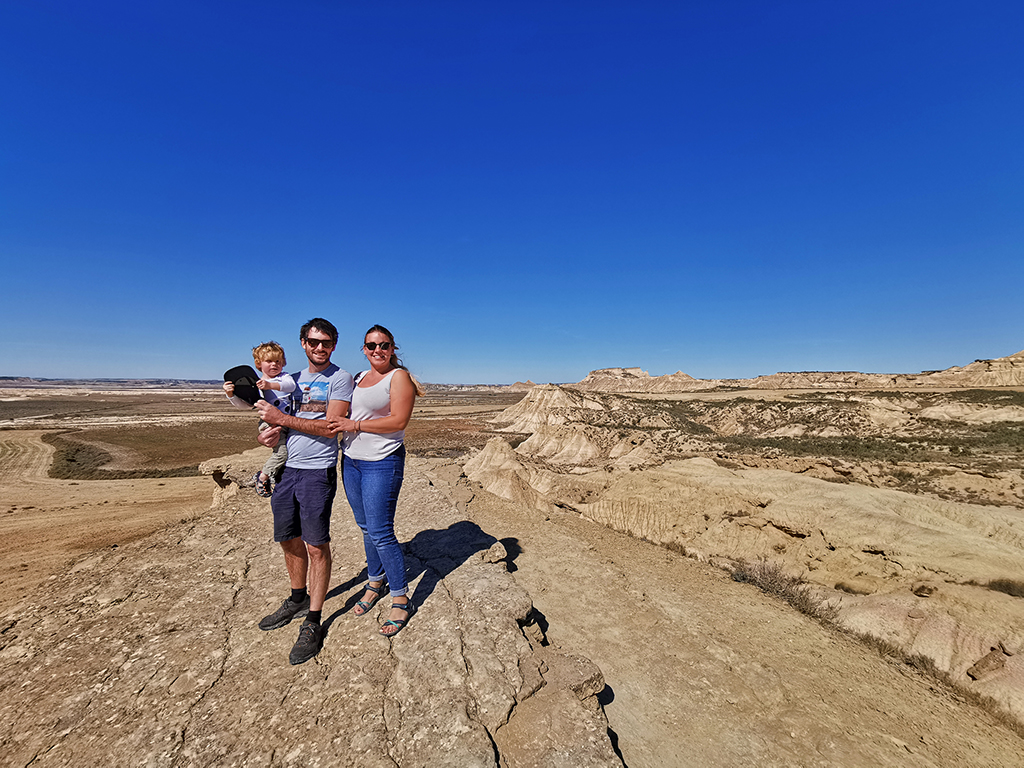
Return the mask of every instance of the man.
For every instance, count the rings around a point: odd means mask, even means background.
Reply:
[[[339,335],[335,326],[323,318],[314,318],[301,327],[300,340],[309,362],[308,368],[296,375],[293,415],[288,415],[265,401],[256,403],[261,418],[272,426],[257,437],[260,443],[272,447],[278,442],[281,426],[290,429],[287,439],[288,457],[280,481],[274,489],[271,501],[274,523],[274,540],[281,544],[291,585],[291,594],[278,609],[261,620],[258,626],[265,631],[286,626],[293,618],[306,616],[289,657],[290,664],[301,664],[318,654],[322,643],[321,614],[331,575],[330,518],[337,485],[338,442],[327,422],[348,415],[354,382],[350,374],[330,362]]]

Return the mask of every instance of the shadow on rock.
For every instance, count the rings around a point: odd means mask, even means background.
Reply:
[[[515,561],[522,552],[522,548],[519,543],[518,539],[514,537],[507,537],[500,540],[507,554],[506,563],[509,572],[514,572],[518,570]]]
[[[467,520],[461,520],[444,529],[432,529],[420,531],[404,547],[409,557],[407,578],[410,584],[423,575],[410,598],[418,608],[432,594],[438,583],[476,553],[489,550],[498,542],[496,538],[482,530],[477,524]]]
[[[361,583],[366,580],[368,576],[367,570],[364,566],[361,571],[349,580],[332,588],[326,595],[325,603],[335,597],[337,597],[354,588]],[[342,607],[332,611],[328,617],[324,620],[323,625],[324,631],[328,630],[333,622],[341,615],[350,611],[360,599],[362,592],[351,594]]]

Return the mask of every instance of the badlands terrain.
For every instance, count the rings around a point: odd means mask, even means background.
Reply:
[[[280,559],[269,541],[266,504],[243,485],[265,449],[195,465],[252,446],[253,417],[228,409],[214,388],[170,387],[157,391],[14,387],[0,393],[0,523],[2,530],[0,628],[1,764],[310,765],[626,765],[630,766],[837,765],[1005,766],[1019,764],[1024,717],[1022,664],[1024,383],[1018,355],[947,372],[945,381],[867,380],[864,374],[787,374],[779,386],[647,376],[635,368],[596,371],[577,385],[435,390],[420,402],[409,432],[411,457],[397,525],[413,564],[417,617],[390,644],[350,614],[361,579],[358,538],[342,498],[335,506],[336,561],[328,639],[318,660],[294,669],[282,663],[294,628],[260,634],[251,622],[280,599]],[[297,717],[304,731],[298,744],[290,727]]]

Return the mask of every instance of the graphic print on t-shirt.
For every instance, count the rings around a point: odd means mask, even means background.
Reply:
[[[318,380],[311,382],[301,384],[302,396],[301,404],[299,408],[300,412],[326,412],[328,399],[329,387],[329,382],[326,380]]]

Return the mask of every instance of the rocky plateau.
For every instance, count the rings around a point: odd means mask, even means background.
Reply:
[[[770,564],[810,589],[814,602],[838,627],[896,652],[959,686],[990,699],[1024,723],[1024,476],[1021,459],[1024,442],[1024,393],[1012,389],[902,390],[838,389],[661,394],[649,387],[633,395],[622,390],[628,377],[644,381],[638,373],[616,371],[611,392],[597,389],[611,374],[600,370],[579,385],[537,387],[496,419],[495,428],[508,436],[493,439],[464,465],[466,476],[482,490],[543,512],[567,512],[720,567],[742,580],[753,563]],[[1020,376],[1023,355],[942,374],[976,376],[998,368],[1000,377]]]

